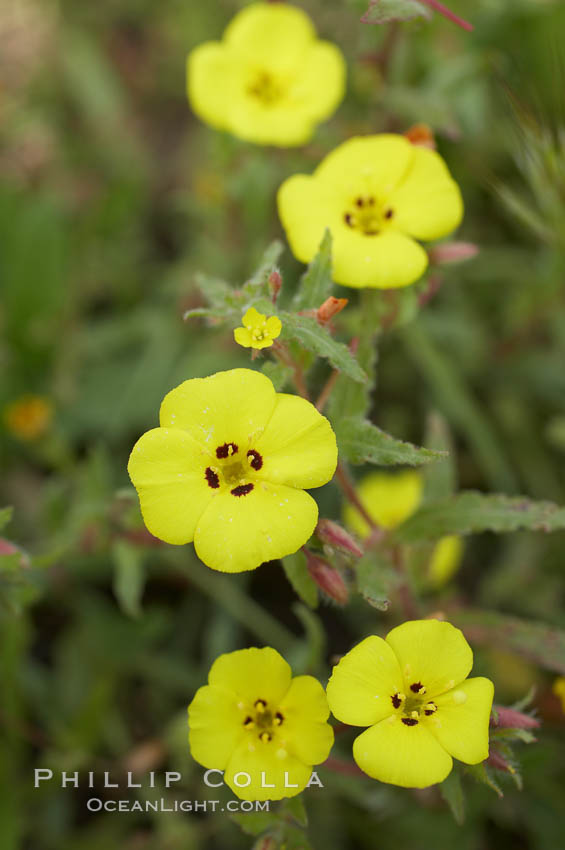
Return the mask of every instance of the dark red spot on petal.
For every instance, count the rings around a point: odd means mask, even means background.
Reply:
[[[408,726],[413,726],[417,725],[419,721],[417,719],[413,718],[403,717],[402,719],[402,723]]]
[[[355,226],[354,225],[354,221],[353,217],[350,213],[346,213],[345,215],[344,213],[344,220],[347,225],[351,227]]]
[[[216,448],[216,455],[218,459],[224,459],[230,457],[238,452],[238,447],[236,443],[230,442],[231,443],[226,443]]]
[[[364,205],[364,201],[362,197],[358,197],[357,199],[356,197],[355,203],[357,207],[362,208]]]
[[[278,711],[275,715],[275,722],[277,725],[281,725],[282,724],[284,719],[283,715],[279,712]]]
[[[251,450],[247,452],[247,456],[249,459],[250,466],[255,470],[260,470],[263,465],[263,460],[261,454],[255,450]]]
[[[220,484],[218,475],[211,467],[207,467],[205,471],[205,477],[208,484],[211,488],[218,488]]]
[[[402,700],[398,694],[393,694],[391,698],[392,704],[395,709],[400,707],[402,703]]]
[[[423,686],[421,682],[417,682],[410,685],[410,690],[415,693],[419,693],[422,690]]]
[[[384,218],[388,220],[392,219],[394,215],[394,211],[390,208],[386,210],[384,214]]]
[[[237,486],[230,491],[233,496],[240,497],[246,495],[254,489],[254,485],[250,483],[246,484]]]

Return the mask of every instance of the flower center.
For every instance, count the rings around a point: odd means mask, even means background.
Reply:
[[[345,224],[349,227],[358,231],[367,236],[373,236],[378,235],[385,226],[394,216],[394,211],[390,208],[379,204],[374,196],[370,195],[360,196],[356,197],[344,213],[343,217]]]
[[[282,725],[284,721],[284,715],[279,711],[275,711],[265,700],[260,698],[255,701],[252,712],[247,714],[243,722],[244,728],[249,732],[257,736],[261,741],[265,743],[272,740],[276,729]]]
[[[415,682],[410,685],[409,691],[407,695],[401,692],[397,692],[391,695],[391,700],[393,707],[401,712],[401,717],[402,723],[408,726],[415,726],[425,717],[433,715],[437,710],[436,704],[426,698],[426,687],[420,682]]]
[[[222,484],[228,487],[232,496],[239,497],[249,494],[254,488],[254,484],[250,479],[253,475],[253,471],[258,471],[263,465],[263,457],[258,451],[251,449],[244,454],[235,442],[228,442],[217,447],[215,451],[216,463],[205,468],[204,477],[210,489],[219,489]]]
[[[256,72],[247,86],[247,93],[253,97],[266,107],[271,107],[277,104],[283,97],[284,92],[280,82],[271,73],[261,70]]]

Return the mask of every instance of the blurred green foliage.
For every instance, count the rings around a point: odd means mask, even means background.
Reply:
[[[425,435],[429,411],[439,410],[450,427],[460,487],[565,503],[565,211],[565,61],[557,34],[565,30],[565,7],[556,0],[453,0],[454,9],[475,24],[470,34],[437,17],[384,28],[360,24],[364,0],[305,1],[321,35],[340,44],[349,63],[347,100],[305,149],[284,151],[249,146],[203,126],[191,114],[184,95],[185,53],[202,40],[217,38],[241,2],[114,0],[8,0],[0,7],[0,408],[30,392],[51,401],[54,419],[42,437],[26,442],[0,427],[0,504],[15,507],[1,534],[25,552],[1,555],[0,670],[2,742],[0,753],[0,847],[51,850],[248,848],[253,841],[226,814],[89,814],[84,805],[92,790],[33,785],[33,767],[122,775],[126,770],[157,771],[159,794],[146,788],[119,796],[227,800],[224,792],[207,789],[187,747],[185,708],[217,654],[250,644],[270,644],[284,653],[296,671],[327,677],[332,659],[364,634],[385,630],[400,617],[394,607],[383,613],[357,596],[343,611],[327,603],[314,611],[298,603],[279,563],[227,578],[203,568],[189,547],[158,546],[145,535],[126,472],[127,455],[140,432],[154,426],[161,397],[181,380],[248,363],[248,353],[234,345],[230,331],[182,315],[205,304],[197,288],[198,272],[242,286],[273,239],[282,237],[273,199],[280,181],[297,170],[311,171],[326,152],[351,135],[429,124],[466,200],[466,217],[459,236],[481,246],[477,259],[443,269],[443,286],[420,312],[417,303],[428,283],[400,294],[380,343],[376,367],[372,347],[358,350],[362,368],[378,377],[371,401],[373,421],[400,439],[437,448]],[[534,704],[543,721],[537,744],[520,750],[524,790],[519,792],[509,775],[497,774],[504,798],[465,775],[442,790],[463,826],[458,825],[437,789],[410,792],[321,768],[325,788],[304,792],[311,845],[316,848],[427,848],[563,850],[564,717],[551,691],[552,679],[565,665],[556,629],[565,627],[563,535],[519,531],[500,537],[486,531],[468,540],[462,572],[432,605],[475,618],[476,672],[495,679],[497,703],[518,700],[535,684]],[[366,389],[351,380],[337,385],[334,406],[365,410]],[[339,492],[330,484],[317,494],[322,515],[339,517]],[[291,294],[301,270],[286,250],[280,261],[286,291]],[[183,784],[168,790],[161,788],[164,769],[181,771]],[[288,839],[306,847],[295,808]],[[336,758],[349,758],[352,732],[340,737]],[[322,364],[313,376],[321,387],[330,370]],[[348,309],[335,322],[347,339]],[[369,585],[367,595],[379,601],[380,588]],[[351,310],[364,304],[350,290]],[[381,315],[392,307],[382,295]]]

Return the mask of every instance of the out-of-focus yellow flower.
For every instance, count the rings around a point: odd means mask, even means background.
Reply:
[[[418,620],[405,623],[390,631],[385,640],[377,636],[368,637],[346,654],[334,669],[327,687],[328,704],[336,718],[346,724],[370,727],[356,738],[353,745],[354,758],[359,767],[370,776],[381,781],[401,786],[422,788],[443,781],[451,771],[454,758],[468,764],[476,764],[486,759],[489,753],[489,722],[494,690],[492,681],[481,677],[467,679],[473,664],[473,653],[461,631],[448,623],[435,620]]]
[[[9,403],[4,410],[4,420],[7,430],[14,436],[23,441],[30,442],[39,438],[49,429],[53,416],[53,406],[49,400],[41,396],[31,394],[27,394]]]
[[[329,422],[305,398],[276,392],[271,381],[262,373],[247,369],[233,369],[204,378],[187,380],[167,394],[160,408],[160,427],[144,433],[133,448],[127,469],[139,496],[144,522],[151,533],[168,543],[180,545],[193,541],[198,556],[208,567],[225,572],[238,572],[258,567],[261,563],[296,552],[311,537],[318,519],[317,502],[304,490],[324,485],[334,476],[337,460],[336,438]]]
[[[423,493],[423,480],[420,472],[408,470],[398,473],[374,472],[365,477],[357,487],[357,493],[362,504],[376,523],[387,530],[395,528],[409,518],[420,506]],[[460,565],[463,554],[463,542],[459,536],[449,535],[439,539],[434,548],[428,566],[428,579],[433,586],[439,587],[448,582]],[[344,522],[362,538],[368,536],[370,530],[365,520],[352,505],[346,504],[344,508]]]
[[[561,676],[556,678],[553,684],[552,689],[553,693],[557,696],[561,703],[562,709],[565,714],[565,677]]]
[[[338,283],[355,288],[372,288],[383,289],[403,287],[418,281],[428,266],[428,255],[417,240],[429,241],[445,236],[459,226],[463,213],[462,195],[442,159],[435,151],[411,144],[404,136],[391,134],[352,138],[331,152],[321,163],[312,176],[298,174],[288,178],[279,189],[278,198],[279,215],[294,255],[303,262],[309,262],[315,255],[327,227],[331,231],[333,242],[332,254],[334,279]]]
[[[222,655],[214,663],[209,673],[208,684],[199,689],[189,707],[189,742],[193,758],[207,768],[224,771],[224,781],[239,798],[254,800],[275,800],[296,795],[306,787],[312,774],[312,766],[326,760],[334,740],[333,730],[328,723],[329,709],[323,687],[315,678],[306,674],[293,678],[289,665],[274,649],[266,647],[245,649]]]
[[[343,97],[345,82],[345,62],[339,49],[333,44],[317,40],[312,22],[303,11],[286,3],[253,3],[241,10],[228,25],[221,42],[207,42],[198,46],[189,54],[187,66],[187,87],[189,100],[195,112],[202,120],[216,128],[226,130],[240,138],[260,144],[285,147],[303,144],[311,138],[316,125],[332,114]]]
[[[239,345],[256,349],[262,349],[271,346],[276,338],[281,334],[282,324],[278,317],[274,316],[268,318],[263,314],[259,313],[255,308],[252,307],[247,310],[242,319],[243,327],[239,327],[234,330],[234,339]]]

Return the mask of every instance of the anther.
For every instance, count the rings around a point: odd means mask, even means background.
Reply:
[[[260,736],[259,736],[261,741],[264,742],[268,742],[270,741],[272,737],[269,732],[264,731],[266,732],[262,732]]]
[[[414,693],[421,695],[424,695],[426,692],[426,688],[422,684],[420,681],[417,682],[410,685],[410,690]]]
[[[249,450],[247,453],[247,458],[248,456],[250,466],[257,471],[261,469],[263,465],[263,460],[261,455],[258,451],[254,450]]]
[[[274,722],[277,726],[282,724],[284,719],[282,714],[279,712],[275,713]]]
[[[230,442],[231,443],[226,443],[216,448],[216,455],[218,459],[222,459],[230,457],[238,452],[238,447],[236,443]]]
[[[424,710],[424,715],[429,716],[433,714],[437,711],[437,707],[434,702],[430,702],[425,705]]]
[[[267,704],[265,700],[261,699],[257,699],[254,705],[254,706],[259,714],[265,711]]]
[[[215,489],[220,486],[219,477],[217,473],[209,466],[205,471],[205,477],[208,484],[211,488]]]
[[[253,727],[255,725],[252,717],[251,716],[247,716],[243,723],[244,727],[245,728],[249,729]]]
[[[402,719],[402,723],[408,726],[414,726],[418,724],[418,719],[411,717],[403,717]]]
[[[406,699],[405,695],[399,692],[397,692],[391,696],[391,700],[394,708],[399,708]]]

